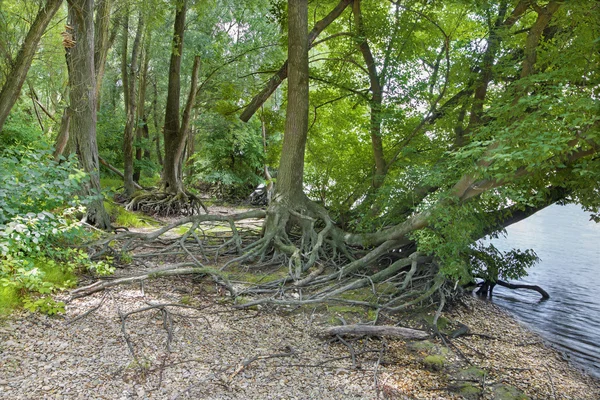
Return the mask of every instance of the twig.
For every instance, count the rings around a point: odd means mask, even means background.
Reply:
[[[377,395],[377,397],[379,397],[379,393],[378,374],[378,370],[382,360],[385,349],[387,346],[385,339],[382,339],[382,342],[381,347],[377,361],[375,365],[374,372],[374,383]]]
[[[99,303],[91,309],[66,322],[64,324],[69,325],[79,320],[84,318],[90,314],[94,312],[100,308],[106,299],[107,295],[107,293],[105,293]]]
[[[127,316],[135,312],[126,313],[128,314],[123,314],[118,306],[117,307],[117,311],[119,316],[121,320],[121,330],[129,350],[137,365],[139,365],[139,362],[134,350],[133,346],[131,342],[128,334],[126,330],[126,320]]]
[[[352,345],[343,339],[341,336],[337,335],[336,334],[336,338],[347,347],[348,347],[351,357],[352,361],[352,369],[356,369],[356,354],[354,349]]]
[[[226,383],[229,385],[237,375],[250,365],[253,362],[259,360],[271,359],[272,358],[289,357],[295,355],[296,351],[292,348],[288,346],[288,352],[262,356],[255,356],[245,360],[241,363],[238,366],[235,370],[229,377]]]

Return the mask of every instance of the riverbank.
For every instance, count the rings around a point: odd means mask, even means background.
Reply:
[[[0,321],[0,398],[23,399],[224,399],[374,399],[379,398],[414,399],[498,398],[498,390],[514,390],[535,399],[600,399],[599,382],[569,365],[558,352],[544,345],[540,337],[525,329],[497,306],[469,298],[445,316],[451,323],[461,323],[471,327],[470,335],[453,339],[449,351],[437,340],[410,344],[400,340],[369,339],[333,341],[315,335],[318,328],[330,322],[332,313],[316,310],[290,313],[284,310],[233,310],[228,303],[228,298],[208,284],[199,285],[190,279],[171,278],[134,286],[116,288],[71,302],[65,315],[53,318],[19,312]],[[160,307],[156,304],[174,304]]]

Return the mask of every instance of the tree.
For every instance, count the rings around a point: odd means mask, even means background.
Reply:
[[[332,250],[358,246],[366,250],[358,257],[348,259],[331,274],[317,278],[312,274],[301,280],[303,286],[311,282],[323,285],[365,269],[391,252],[400,254],[399,259],[368,278],[355,280],[338,289],[323,289],[309,301],[325,300],[348,290],[383,281],[404,270],[407,274],[401,285],[403,291],[417,274],[427,283],[407,297],[393,296],[383,307],[390,310],[400,310],[434,295],[442,299],[449,294],[448,281],[468,283],[473,277],[469,259],[473,254],[471,245],[482,236],[502,229],[515,220],[510,215],[527,216],[560,199],[575,199],[593,209],[597,209],[589,194],[598,190],[598,182],[592,184],[593,190],[582,189],[574,172],[584,168],[593,176],[598,176],[597,147],[598,117],[592,113],[598,102],[590,97],[596,78],[581,82],[578,77],[590,67],[584,60],[576,66],[564,56],[559,58],[550,43],[574,43],[571,36],[559,28],[574,13],[580,16],[582,41],[570,49],[574,52],[589,52],[594,39],[583,16],[586,12],[577,5],[559,14],[562,3],[553,1],[544,6],[521,1],[510,10],[507,3],[481,6],[476,12],[485,14],[490,33],[481,58],[454,48],[455,53],[450,53],[451,35],[445,35],[447,68],[444,86],[452,84],[452,90],[443,90],[417,124],[411,126],[402,145],[420,145],[415,139],[435,149],[425,165],[431,171],[413,185],[391,187],[399,194],[389,195],[388,206],[384,212],[385,228],[375,232],[349,232],[332,225],[325,211],[315,204],[302,200],[301,179],[290,180],[286,175],[278,177],[278,193],[267,213],[264,237],[237,261],[245,261],[263,253],[272,241],[276,250],[290,258],[291,276],[297,279],[314,264],[324,242]],[[299,156],[303,145],[286,146],[282,149],[281,172],[289,170],[290,160],[300,169]],[[478,80],[451,60],[451,55],[469,57]],[[400,214],[393,201],[403,200],[404,192],[411,190],[420,195],[410,197],[411,206]],[[395,165],[394,175],[406,178],[411,169],[425,171],[420,164]],[[288,119],[290,110],[302,109],[289,92],[302,93],[291,81],[288,88]],[[295,224],[301,231],[301,247],[297,247],[286,234]],[[513,37],[509,33],[519,20],[526,38]],[[466,114],[464,104],[470,104],[469,123],[460,130]],[[289,5],[290,39],[294,20],[293,7]],[[578,112],[585,116],[574,127],[572,119]],[[290,43],[290,75],[292,70],[292,43]],[[402,61],[408,65],[420,59],[416,58]],[[565,100],[578,91],[577,99]],[[438,28],[441,23],[427,16]],[[293,132],[286,123],[286,136]],[[463,135],[455,147],[457,134]],[[566,100],[570,106],[557,106]],[[503,41],[505,45],[501,53],[499,47]],[[272,299],[261,300],[278,303]]]
[[[192,116],[192,111],[197,93],[198,72],[200,67],[200,59],[197,55],[194,59],[191,77],[191,83],[187,101],[183,111],[180,124],[181,59],[182,61],[187,7],[187,0],[177,4],[175,15],[174,29],[170,59],[164,128],[164,153],[163,168],[159,192],[143,193],[132,199],[128,206],[130,208],[152,210],[157,213],[168,215],[174,213],[197,213],[203,205],[195,196],[185,191],[183,184],[183,156]]]
[[[40,40],[49,23],[60,7],[62,0],[48,0],[40,9],[23,42],[16,58],[0,92],[0,131],[2,131],[3,126],[13,106],[17,100],[36,52]]]
[[[236,111],[250,89],[242,84],[245,77],[276,69],[276,74],[247,110],[246,117],[288,76],[285,129],[275,194],[268,209],[232,215],[192,215],[150,234],[120,234],[117,239],[126,239],[125,250],[142,245],[175,227],[192,223],[182,239],[176,242],[197,272],[202,262],[191,250],[207,250],[196,230],[205,221],[229,223],[232,235],[218,249],[219,254],[237,252],[223,267],[269,257],[289,267],[289,275],[254,289],[256,294],[273,294],[257,301],[294,305],[336,299],[346,291],[369,286],[376,292],[370,300],[356,303],[394,312],[433,299],[441,303],[478,277],[492,283],[504,277],[518,277],[533,260],[530,253],[505,254],[506,265],[499,261],[498,254],[474,245],[482,236],[500,233],[504,227],[555,202],[578,202],[598,216],[600,187],[598,94],[598,30],[600,19],[593,3],[549,1],[541,5],[533,1],[471,2],[418,2],[408,7],[405,2],[373,1],[353,5],[354,18],[336,19],[350,2],[341,2],[322,19],[322,3],[312,3],[290,0],[286,6],[288,35],[288,62],[281,68],[281,59],[274,57],[235,78],[235,64],[251,51],[230,52],[214,69],[203,69],[212,57],[195,58],[188,99],[180,122],[182,41],[186,4],[176,12],[174,44],[171,48],[165,129],[165,145],[171,178],[162,178],[173,192],[160,199],[155,192],[147,205],[168,208],[180,193],[181,159],[195,94],[200,92],[202,112],[210,108],[211,116],[201,115],[202,121],[219,120],[212,125],[235,129],[236,125],[221,121]],[[215,18],[218,22],[208,24],[230,41],[241,35],[254,35],[253,25]],[[385,160],[385,177],[373,192],[373,133]],[[243,239],[236,221],[249,218],[265,218],[262,235]],[[317,42],[308,34],[308,15],[312,15],[327,37]],[[301,299],[286,297],[282,287],[290,284],[312,293]],[[249,125],[247,132],[261,138],[259,123]],[[206,42],[196,36],[192,42],[207,51]],[[229,79],[209,80],[225,69]],[[344,214],[355,218],[342,224],[335,219]],[[279,99],[270,99],[273,111],[282,105]],[[155,75],[157,92],[166,82]],[[207,77],[196,88],[197,76]],[[224,154],[238,156],[226,147]]]
[[[104,207],[99,180],[99,172],[98,149],[96,139],[96,85],[94,63],[94,0],[69,0],[69,33],[72,37],[73,45],[67,47],[67,57],[69,69],[70,103],[71,117],[70,126],[75,150],[82,168],[89,176],[90,181],[87,190],[91,197],[87,206],[87,222],[101,229],[107,229],[111,227],[110,219]]]
[[[137,129],[138,121],[138,113],[137,111],[138,99],[136,95],[136,88],[138,69],[138,65],[141,52],[141,46],[142,34],[144,27],[144,21],[142,13],[139,14],[135,38],[131,52],[131,59],[128,63],[129,15],[125,15],[124,20],[123,29],[121,63],[121,67],[126,115],[126,121],[123,142],[124,174],[124,195],[128,198],[132,196],[135,190],[134,181],[134,153],[133,149],[134,133]]]

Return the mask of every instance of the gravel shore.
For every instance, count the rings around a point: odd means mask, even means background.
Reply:
[[[507,384],[534,399],[600,399],[600,387],[598,382],[569,365],[558,352],[544,345],[539,337],[517,324],[511,317],[494,305],[473,299],[466,299],[465,304],[446,314],[447,319],[469,325],[472,335],[454,339],[445,356],[443,368],[432,368],[423,362],[424,352],[401,340],[360,339],[341,342],[320,338],[315,331],[331,317],[318,312],[289,313],[284,310],[233,310],[219,291],[210,291],[190,278],[173,278],[113,289],[71,302],[65,315],[54,317],[18,312],[0,320],[0,399],[369,399],[384,398],[407,399],[466,399],[457,390],[457,369],[476,366],[485,372],[482,380],[473,383],[481,390],[477,398],[494,398],[494,385]],[[432,339],[432,347],[441,348],[442,344]]]

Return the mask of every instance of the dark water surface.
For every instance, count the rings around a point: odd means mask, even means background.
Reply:
[[[531,269],[528,276],[520,281],[524,283],[539,285],[551,295],[549,300],[540,302],[538,293],[526,290],[511,290],[496,286],[493,301],[507,309],[523,322],[571,358],[574,364],[582,366],[595,376],[600,377],[600,263],[600,225],[588,220],[590,216],[577,205],[555,206],[542,210],[529,218],[507,228],[508,238],[493,239],[492,243],[500,250],[508,250],[514,247],[524,249],[533,248],[542,261]]]

